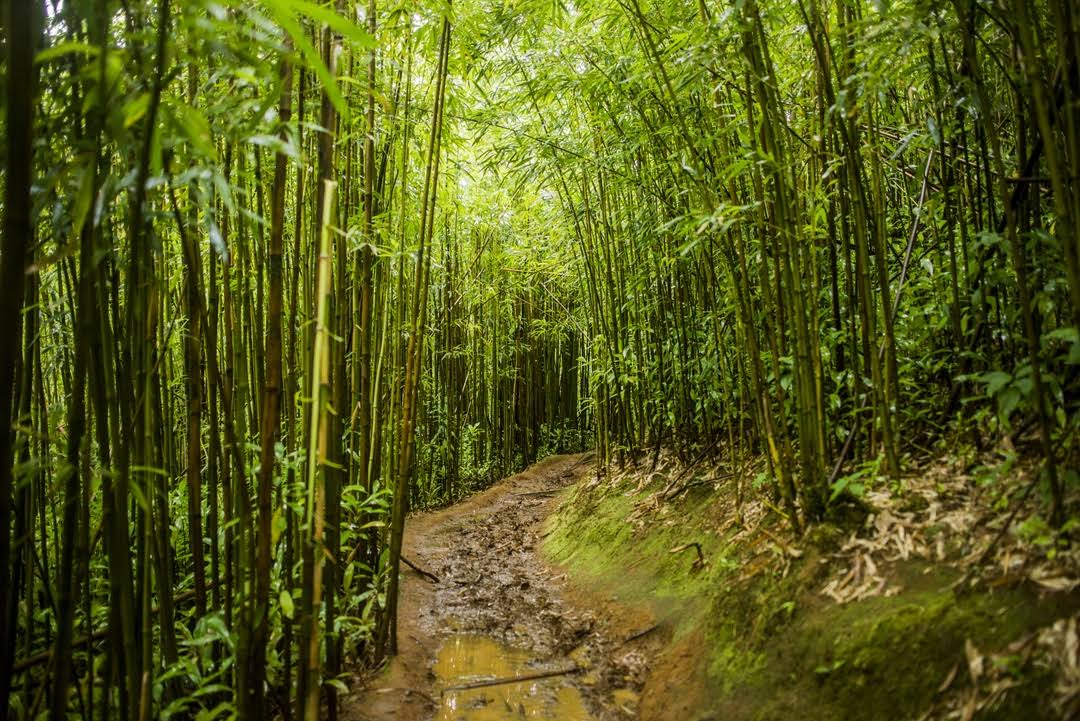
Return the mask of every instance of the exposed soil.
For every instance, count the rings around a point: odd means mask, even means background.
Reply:
[[[556,505],[555,495],[592,469],[592,454],[550,457],[449,509],[410,516],[405,529],[404,556],[439,579],[436,583],[403,565],[398,638],[399,652],[385,671],[368,679],[364,689],[350,697],[343,716],[348,721],[475,721],[528,718],[567,721],[607,721],[636,718],[640,692],[648,674],[649,660],[666,635],[646,608],[632,607],[571,587],[562,571],[546,563],[539,553],[544,521]],[[491,685],[464,691],[455,688],[548,673],[556,674],[547,678]]]

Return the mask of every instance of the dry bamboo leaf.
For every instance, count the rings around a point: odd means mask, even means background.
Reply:
[[[1039,576],[1032,572],[1028,577],[1034,582],[1041,587],[1052,591],[1059,592],[1071,591],[1080,586],[1080,579],[1073,578],[1069,578],[1062,576]]]
[[[973,683],[977,684],[984,672],[985,658],[970,639],[965,639],[965,652],[970,676]]]
[[[954,681],[958,673],[960,666],[959,661],[953,665],[951,669],[937,689],[937,693],[942,693],[950,687]]]

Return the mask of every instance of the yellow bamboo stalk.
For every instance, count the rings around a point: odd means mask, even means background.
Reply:
[[[307,694],[304,703],[303,719],[317,719],[319,715],[320,691],[320,640],[318,619],[321,611],[322,591],[323,540],[325,516],[324,478],[327,462],[328,426],[327,419],[329,398],[330,358],[329,348],[330,334],[327,324],[328,302],[331,289],[333,228],[332,223],[336,198],[337,182],[324,179],[324,196],[320,226],[320,238],[316,290],[317,306],[315,334],[312,355],[311,395],[313,411],[310,418],[307,473],[307,507],[306,520],[310,535],[309,541],[313,550],[313,564],[310,594],[311,606],[307,621],[310,625],[306,653]]]

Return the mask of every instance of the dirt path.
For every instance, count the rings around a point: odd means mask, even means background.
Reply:
[[[570,588],[561,573],[544,562],[539,551],[543,521],[555,507],[554,493],[577,480],[590,467],[591,455],[550,457],[451,508],[408,518],[403,555],[440,579],[435,583],[403,565],[398,654],[387,670],[369,680],[367,688],[350,698],[344,717],[348,721],[494,721],[525,718],[558,721],[606,721],[635,718],[637,701],[648,663],[640,644],[626,639],[636,631],[650,628],[652,621],[647,611],[623,609],[609,600],[593,599]],[[459,688],[542,674],[556,675],[512,683],[500,683],[463,690]]]

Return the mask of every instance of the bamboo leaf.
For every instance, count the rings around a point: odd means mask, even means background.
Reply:
[[[295,0],[264,0],[265,4],[269,7],[276,22],[286,31],[309,65],[316,74],[336,110],[343,119],[348,119],[351,111],[340,90],[337,81],[308,37],[306,32],[296,20],[293,13],[297,10]]]
[[[295,607],[292,597],[288,590],[281,590],[279,597],[279,603],[284,617],[291,620],[294,616]]]
[[[86,43],[74,41],[64,41],[37,53],[34,59],[35,64],[45,64],[52,60],[71,54],[85,55],[91,57],[95,56],[99,53],[99,49],[92,45]]]

